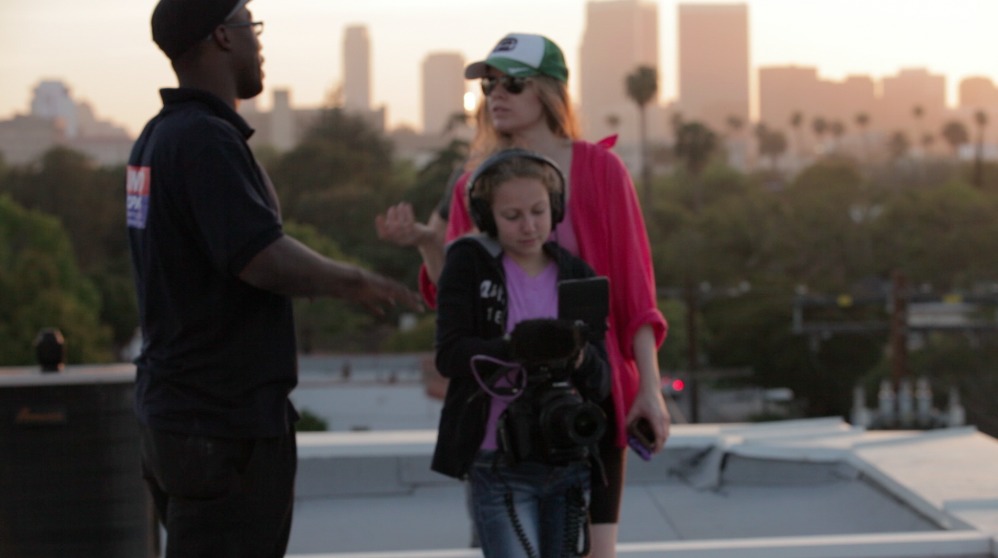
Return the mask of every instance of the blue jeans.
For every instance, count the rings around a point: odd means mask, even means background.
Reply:
[[[578,548],[581,530],[588,529],[587,499],[591,474],[585,461],[561,467],[532,462],[523,462],[511,467],[496,459],[496,452],[482,450],[476,458],[471,468],[470,475],[474,521],[485,558],[505,558],[528,557],[555,558],[563,556],[578,556],[573,551]]]

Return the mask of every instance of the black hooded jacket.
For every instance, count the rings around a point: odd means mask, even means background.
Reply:
[[[477,235],[456,240],[447,249],[445,265],[438,284],[436,346],[436,367],[449,381],[439,425],[437,441],[431,467],[435,471],[457,478],[465,477],[484,437],[491,399],[483,392],[472,374],[470,359],[477,355],[484,355],[507,361],[511,360],[509,344],[505,338],[508,299],[506,291],[501,248],[496,240],[485,235]],[[600,403],[609,393],[609,368],[604,344],[600,342],[586,344],[584,363],[573,373],[573,381],[590,400]],[[544,245],[545,252],[556,262],[559,280],[593,277],[595,273],[586,263],[552,241]]]

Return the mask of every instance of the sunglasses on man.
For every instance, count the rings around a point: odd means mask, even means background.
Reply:
[[[494,76],[486,76],[481,79],[481,88],[484,95],[489,96],[494,90],[497,84],[501,84],[504,89],[509,93],[515,95],[522,93],[525,88],[529,78],[505,75],[500,77]]]

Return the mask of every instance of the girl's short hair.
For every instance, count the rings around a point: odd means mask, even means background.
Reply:
[[[479,230],[494,236],[498,233],[492,213],[492,207],[496,190],[508,181],[519,178],[531,178],[539,180],[549,194],[552,225],[559,223],[564,216],[565,206],[564,196],[565,178],[555,163],[543,155],[525,150],[515,149],[501,151],[484,161],[469,180],[468,185],[469,209],[472,218]]]

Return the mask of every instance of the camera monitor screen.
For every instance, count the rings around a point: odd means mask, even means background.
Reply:
[[[609,282],[607,277],[602,276],[583,279],[564,280],[558,283],[558,318],[575,322],[580,321],[586,324],[591,340],[602,340],[607,328],[606,324],[609,308]]]

